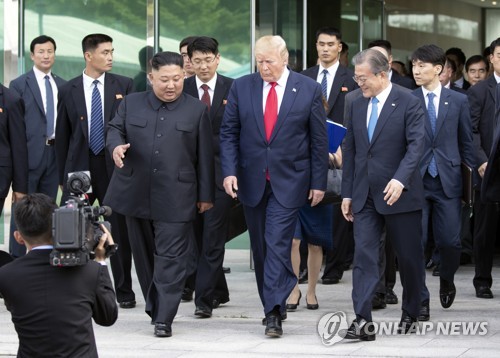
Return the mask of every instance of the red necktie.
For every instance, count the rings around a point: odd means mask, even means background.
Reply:
[[[209,88],[208,85],[204,84],[201,87],[203,90],[204,91],[202,96],[201,101],[207,105],[208,109],[209,112],[211,107],[210,95],[208,91]]]
[[[270,82],[271,87],[268,94],[266,103],[265,107],[264,118],[265,131],[266,135],[266,140],[269,141],[277,119],[278,113],[278,101],[277,94],[275,88],[277,84],[276,82]]]

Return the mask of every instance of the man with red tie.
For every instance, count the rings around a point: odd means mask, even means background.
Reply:
[[[286,313],[286,300],[297,281],[291,262],[291,248],[298,210],[310,199],[312,207],[322,200],[326,186],[328,162],[328,147],[325,118],[326,114],[323,108],[321,86],[315,80],[288,70],[288,52],[284,40],[279,36],[264,36],[257,41],[255,46],[256,60],[259,72],[235,80],[230,90],[220,134],[222,175],[225,192],[234,198],[238,197],[243,206],[248,227],[255,266],[256,279],[260,298],[264,307],[266,329],[265,335],[277,338],[283,334],[281,322]]]

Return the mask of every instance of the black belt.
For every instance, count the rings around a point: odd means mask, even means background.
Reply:
[[[53,146],[55,144],[55,140],[54,138],[52,139],[46,139],[45,144],[47,146]]]

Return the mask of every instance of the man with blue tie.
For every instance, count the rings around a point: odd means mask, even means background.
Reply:
[[[256,60],[259,72],[235,80],[230,91],[220,132],[221,159],[223,183],[226,193],[234,198],[238,197],[244,208],[254,258],[256,279],[260,298],[264,308],[266,329],[265,335],[277,338],[283,334],[281,322],[286,314],[286,300],[297,282],[291,263],[291,247],[299,208],[310,200],[313,207],[322,200],[326,186],[328,162],[328,149],[325,116],[322,100],[321,86],[315,80],[293,72],[287,68],[288,54],[285,41],[279,36],[264,36],[257,41],[255,46]]]
[[[380,277],[378,266],[380,239],[385,225],[387,234],[393,239],[393,245],[397,255],[403,290],[402,315],[399,327],[401,333],[408,333],[417,320],[420,307],[423,253],[421,242],[421,225],[423,194],[422,181],[418,171],[418,165],[423,151],[424,131],[424,113],[417,98],[397,86],[393,86],[387,76],[390,69],[388,58],[378,50],[368,49],[357,54],[352,61],[355,66],[355,79],[364,95],[354,100],[351,107],[343,149],[344,162],[342,188],[342,211],[346,220],[353,222],[355,243],[352,297],[356,318],[344,335],[346,339],[375,340],[375,333],[372,318],[372,299]]]
[[[69,81],[59,89],[58,111],[55,141],[59,180],[59,184],[63,191],[61,202],[63,206],[70,193],[66,185],[68,173],[80,171],[90,171],[92,191],[89,195],[89,201],[92,205],[96,199],[102,204],[114,167],[114,163],[110,155],[105,149],[105,130],[108,123],[114,116],[118,107],[122,100],[133,88],[133,82],[131,78],[109,73],[112,68],[114,51],[111,37],[104,34],[89,34],[82,39],[82,49],[86,65],[82,74]],[[136,306],[135,295],[132,289],[131,269],[132,259],[125,218],[114,212],[109,218],[111,224],[113,237],[119,248],[117,254],[111,257],[111,264],[117,298],[121,308],[132,308]]]
[[[58,188],[58,181],[54,142],[55,134],[55,125],[58,90],[66,81],[54,74],[51,70],[55,62],[56,44],[54,39],[44,34],[33,39],[30,45],[30,53],[34,68],[10,82],[10,88],[23,99],[25,106],[24,120],[26,127],[29,169],[28,176],[28,193],[43,193],[56,200]],[[19,245],[14,238],[15,224],[12,214],[11,219],[9,247],[11,255],[17,257],[24,255],[26,249],[24,245]]]
[[[442,87],[438,77],[445,66],[446,56],[443,50],[435,45],[424,45],[415,50],[412,56],[413,73],[416,83],[421,86],[413,92],[428,115],[425,121],[425,148],[420,164],[420,173],[423,179],[425,200],[422,217],[423,250],[426,245],[430,221],[432,224],[432,232],[440,254],[440,303],[443,308],[450,308],[457,292],[454,283],[454,275],[460,264],[461,242],[460,244],[462,197],[462,181],[461,162],[465,163],[470,167],[474,167],[474,153],[470,112],[467,98],[464,94]],[[429,321],[429,292],[425,284],[425,270],[423,261],[422,266],[423,285],[422,290],[422,305],[418,320]]]

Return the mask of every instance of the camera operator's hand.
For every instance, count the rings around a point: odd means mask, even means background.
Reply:
[[[104,233],[101,237],[99,243],[95,249],[95,261],[98,262],[104,262],[106,258],[106,250],[104,246],[106,242],[110,245],[114,245],[114,242],[111,234],[107,228],[102,224],[100,224],[100,228],[102,229]]]
[[[130,146],[130,143],[126,143],[128,144],[120,145],[116,146],[113,151],[113,159],[115,164],[118,168],[122,168],[124,165],[123,160],[127,151]]]

